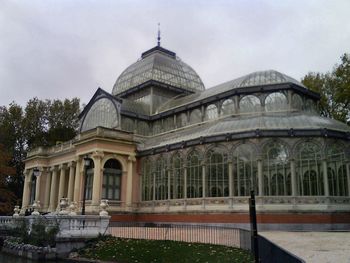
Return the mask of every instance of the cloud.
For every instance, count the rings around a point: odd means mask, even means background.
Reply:
[[[124,69],[139,58],[142,52],[156,45],[157,22],[161,22],[162,38],[162,45],[176,52],[179,57],[195,69],[207,87],[212,86],[257,70],[268,69],[275,69],[299,79],[310,71],[329,71],[338,60],[341,54],[350,51],[348,45],[350,41],[350,24],[348,20],[349,1],[179,1],[82,1],[27,1],[3,1],[0,13],[0,32],[2,39],[0,43],[0,105],[7,105],[13,100],[23,105],[34,96],[44,99],[80,97],[83,102],[87,103],[99,85],[110,93],[116,79]]]

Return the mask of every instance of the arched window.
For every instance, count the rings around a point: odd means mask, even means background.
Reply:
[[[183,165],[183,161],[179,153],[176,154],[172,156],[171,167],[170,188],[170,193],[171,199],[179,199],[184,197],[184,186]]]
[[[305,103],[305,111],[313,113],[317,111],[316,109],[316,105],[314,101],[310,99],[307,99]]]
[[[187,114],[184,112],[182,113],[178,115],[177,114],[176,120],[177,128],[183,127],[187,125],[188,125]]]
[[[94,173],[94,163],[92,159],[88,159],[90,160],[89,165],[86,169],[86,179],[85,177],[86,182],[86,186],[85,199],[87,200],[91,200],[92,198],[93,179]]]
[[[273,142],[265,146],[263,150],[264,157],[263,158],[263,174],[267,177],[267,181],[268,185],[266,190],[269,190],[263,194],[267,195],[272,195],[276,196],[283,195],[291,195],[290,176],[290,165],[288,152],[284,145],[278,142]]]
[[[205,120],[212,120],[218,118],[218,110],[216,106],[217,105],[212,104],[208,106],[207,107],[205,113]]]
[[[142,172],[141,170],[142,176],[142,181],[141,179],[142,185],[142,200],[145,201],[153,200],[153,193],[154,183],[153,176],[151,168],[151,162],[149,159],[145,159],[143,160],[142,161]]]
[[[332,196],[348,196],[349,194],[348,184],[348,180],[346,172],[346,167],[344,147],[335,143],[334,145],[331,145],[327,151],[328,176],[329,194]]]
[[[240,105],[239,103],[241,113],[254,112],[260,112],[261,110],[261,104],[259,98],[253,95],[246,95],[248,96],[244,96],[240,101]]]
[[[143,121],[138,121],[137,126],[137,133],[143,135],[147,135],[145,136],[149,135],[149,126],[147,122]]]
[[[197,151],[192,151],[187,157],[187,183],[186,181],[187,187],[187,198],[195,198],[202,197],[202,168],[199,155]]]
[[[296,168],[296,172],[299,184],[299,195],[303,195],[307,196],[314,195],[324,195],[323,178],[321,171],[321,150],[319,146],[310,142],[306,142],[299,145],[297,149]]]
[[[168,179],[167,170],[166,159],[163,157],[161,157],[157,159],[155,166],[155,199],[158,200],[164,200],[168,199]]]
[[[256,157],[254,149],[251,145],[247,144],[242,144],[235,149],[233,155],[233,170],[234,192],[234,196],[249,196],[252,189],[257,193],[257,166]]]
[[[173,130],[175,126],[174,123],[174,117],[172,116],[165,118],[163,122],[164,131],[166,131]]]
[[[115,106],[111,100],[106,98],[102,98],[96,101],[95,101],[87,113],[84,119],[81,127],[81,131],[84,131],[95,128],[95,127],[100,126],[110,128],[117,127],[119,122],[118,117],[119,119],[117,110]]]
[[[286,96],[283,93],[279,92],[275,92],[268,95],[265,100],[265,109],[267,112],[274,111],[279,111],[288,109],[288,104]]]
[[[134,120],[130,118],[124,117],[123,116],[121,122],[122,130],[123,130],[131,132],[134,132],[135,125],[134,124]]]
[[[235,111],[235,104],[233,99],[226,99],[222,104],[221,111],[221,115],[230,115],[234,113]]]
[[[207,163],[206,175],[207,183],[206,187],[207,191],[206,192],[206,196],[211,197],[218,197],[229,196],[228,169],[228,158],[227,154],[223,149],[219,148],[212,148],[207,154],[207,160],[206,165]]]
[[[300,95],[296,94],[293,94],[292,99],[292,109],[297,110],[302,110],[303,108],[303,101]]]
[[[199,109],[195,109],[191,111],[190,116],[190,123],[193,124],[201,122],[201,110]]]
[[[157,122],[156,120],[153,124],[153,134],[158,134],[162,132],[162,127],[161,122],[159,119]]]
[[[102,199],[115,200],[120,200],[121,190],[121,185],[122,167],[119,161],[118,161],[114,159],[110,159],[105,163],[104,168],[103,174],[102,193]]]

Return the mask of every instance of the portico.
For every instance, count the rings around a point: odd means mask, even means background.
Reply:
[[[86,205],[86,213],[98,213],[101,199],[108,199],[112,205],[110,210],[123,211],[127,211],[132,209],[133,196],[133,181],[138,181],[135,165],[135,147],[131,133],[114,130],[103,129],[99,127],[91,131],[80,134],[76,140],[47,149],[41,148],[34,152],[31,152],[27,159],[24,173],[25,179],[21,213],[31,206],[34,201],[40,201],[40,212],[58,212],[60,199],[67,198],[69,202],[75,202],[78,207],[78,212],[81,211],[84,189],[84,180],[87,180]],[[84,167],[84,158],[88,158],[91,163],[89,167]],[[34,169],[39,169],[39,175],[35,177],[33,174]]]

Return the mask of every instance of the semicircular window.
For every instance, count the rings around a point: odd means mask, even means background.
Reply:
[[[86,115],[82,124],[81,129],[82,132],[88,130],[92,129],[96,127],[100,126],[108,128],[112,128],[118,126],[118,114],[117,110],[112,101],[106,98],[103,98],[98,100],[92,105],[90,109]]]
[[[248,96],[243,97],[240,102],[240,111],[241,113],[252,112],[257,112],[261,111],[261,106],[259,98],[253,95],[246,95]]]
[[[235,104],[233,99],[227,99],[222,103],[221,114],[224,115],[229,115],[234,113],[235,111]]]
[[[218,118],[218,110],[216,106],[217,105],[212,104],[210,105],[206,108],[205,116],[205,120],[212,120]]]
[[[288,106],[286,97],[283,93],[279,92],[275,92],[268,95],[265,100],[265,109],[267,112],[276,111],[286,110]]]

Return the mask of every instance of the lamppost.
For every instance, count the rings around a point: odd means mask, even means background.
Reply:
[[[83,158],[84,162],[84,187],[83,196],[83,200],[82,215],[85,215],[85,206],[86,196],[87,180],[87,169],[90,164],[90,160],[88,156],[87,155]]]

